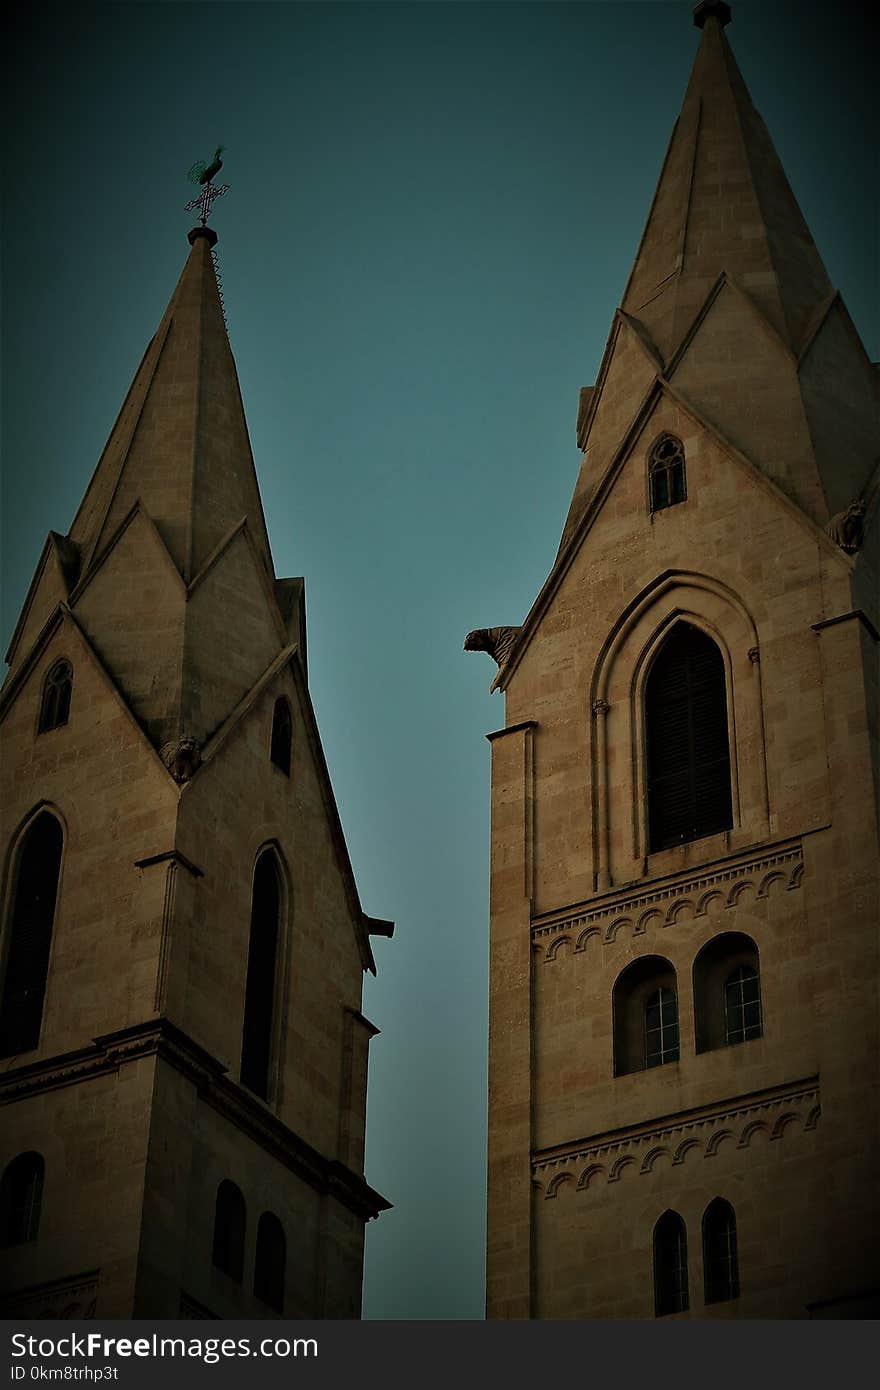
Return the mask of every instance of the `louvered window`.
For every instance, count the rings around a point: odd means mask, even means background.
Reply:
[[[668,1211],[655,1224],[653,1245],[655,1296],[655,1315],[660,1316],[687,1310],[689,1305],[686,1232],[683,1220],[676,1212]]]
[[[73,674],[69,661],[62,660],[55,663],[48,673],[43,688],[38,726],[38,732],[43,733],[67,724],[70,710]]]
[[[706,1304],[734,1299],[739,1296],[739,1279],[735,1214],[730,1204],[723,1199],[717,1198],[707,1207],[703,1220],[703,1248],[705,1291]]]
[[[271,1051],[275,1005],[275,982],[281,900],[281,885],[273,851],[267,850],[257,861],[254,877],[246,985],[240,1078],[243,1085],[264,1099],[268,1098]]]
[[[0,1057],[8,1057],[37,1048],[40,1036],[63,842],[61,826],[54,816],[44,811],[34,819],[24,836],[18,852],[0,1011]]]
[[[283,1228],[279,1219],[272,1212],[263,1212],[259,1220],[257,1234],[254,1274],[254,1295],[279,1313],[283,1313],[285,1280],[286,1242]]]
[[[38,1234],[45,1169],[45,1164],[41,1154],[31,1151],[19,1155],[9,1163],[0,1182],[0,1247],[9,1247],[35,1240]]]
[[[212,1264],[237,1282],[241,1282],[243,1275],[246,1220],[246,1206],[242,1192],[235,1183],[224,1179],[218,1186],[215,1205],[215,1217],[212,1256]]]
[[[654,512],[678,504],[687,499],[684,449],[681,441],[671,435],[662,435],[652,447],[649,458],[649,475],[650,509]]]
[[[685,623],[678,623],[664,642],[650,669],[645,694],[650,848],[652,852],[709,835],[732,827],[732,810],[724,661],[716,644],[702,632]]]

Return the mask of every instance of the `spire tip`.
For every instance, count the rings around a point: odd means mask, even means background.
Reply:
[[[695,26],[702,29],[707,19],[711,17],[717,18],[722,28],[726,26],[731,20],[731,13],[730,6],[723,0],[701,0],[701,3],[697,4],[693,12],[693,21]]]

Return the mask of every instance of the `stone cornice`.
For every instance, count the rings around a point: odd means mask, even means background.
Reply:
[[[799,1121],[804,1131],[815,1129],[820,1115],[819,1079],[816,1075],[659,1118],[646,1124],[627,1126],[571,1143],[534,1152],[531,1162],[533,1180],[547,1198],[554,1198],[562,1185],[572,1181],[578,1190],[585,1190],[598,1180],[617,1182],[625,1170],[632,1168],[642,1174],[650,1173],[661,1158],[667,1158],[674,1166],[693,1156],[712,1158],[727,1139],[733,1140],[737,1149],[747,1148],[759,1133],[772,1140],[781,1138],[791,1123]]]
[[[610,944],[624,928],[633,936],[642,934],[654,918],[663,926],[671,925],[686,910],[699,917],[705,915],[711,902],[720,898],[725,907],[734,907],[745,892],[752,890],[758,899],[766,898],[773,883],[783,883],[790,891],[800,887],[804,869],[802,840],[797,838],[766,845],[693,869],[650,881],[643,886],[633,883],[586,901],[532,919],[532,946],[545,951],[545,959],[553,960],[564,942],[574,946],[575,951],[582,951],[593,935]]]
[[[336,1159],[329,1159],[288,1128],[269,1108],[226,1075],[227,1068],[169,1020],[160,1017],[95,1039],[93,1046],[11,1069],[0,1077],[0,1104],[11,1103],[40,1093],[118,1071],[123,1065],[156,1055],[197,1085],[200,1098],[319,1192],[334,1197],[365,1221],[391,1206],[357,1174]]]

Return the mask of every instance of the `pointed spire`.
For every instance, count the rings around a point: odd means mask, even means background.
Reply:
[[[829,280],[766,129],[754,107],[723,30],[731,15],[723,0],[705,0],[694,11],[694,23],[703,31],[680,115],[677,120],[622,307],[644,323],[665,360],[672,356],[719,275],[724,271],[750,295],[791,350],[797,353],[818,307],[832,291]]]
[[[191,250],[161,323],[144,356],[69,534],[80,547],[86,571],[137,501],[148,511],[186,583],[190,581],[217,545],[244,516],[267,570],[271,572],[269,546],[234,361],[229,345],[212,255],[217,236],[211,228],[202,225],[189,232]]]

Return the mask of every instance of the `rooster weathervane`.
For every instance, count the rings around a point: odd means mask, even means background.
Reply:
[[[221,156],[225,147],[218,146],[210,163],[198,162],[189,170],[188,177],[190,181],[201,186],[203,191],[184,207],[187,212],[200,211],[200,226],[206,226],[214,201],[228,191],[229,185],[225,184],[218,187],[214,185],[213,179],[222,167],[223,162]]]

